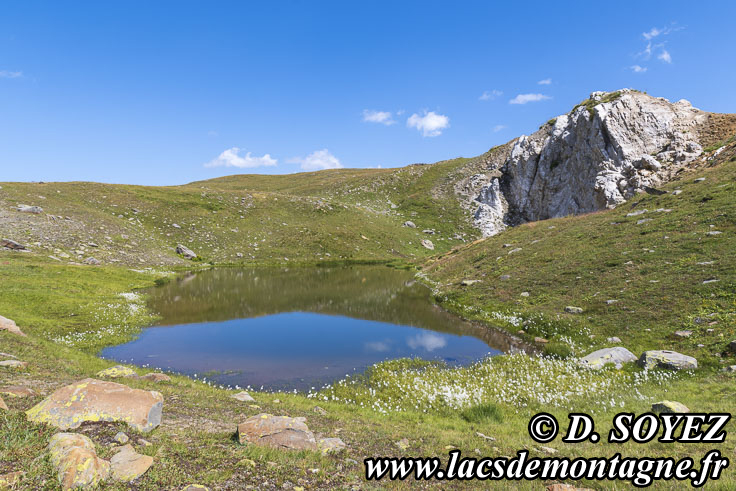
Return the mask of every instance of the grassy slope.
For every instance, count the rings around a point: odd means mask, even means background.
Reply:
[[[28,245],[34,250],[52,255],[70,254],[69,261],[92,256],[106,263],[116,262],[151,265],[184,263],[175,254],[174,249],[178,242],[188,246],[206,261],[221,263],[246,263],[271,261],[372,260],[412,259],[432,254],[419,243],[424,238],[431,238],[438,252],[463,242],[455,234],[472,237],[476,234],[451,191],[451,174],[469,160],[457,159],[430,165],[417,165],[399,169],[338,170],[287,176],[235,176],[174,187],[151,187],[86,183],[3,183],[0,192],[0,235]],[[12,211],[17,204],[42,205],[45,214],[33,215]],[[419,228],[402,227],[405,220],[413,220]],[[422,229],[435,229],[438,233],[430,237]],[[86,246],[90,241],[100,247]],[[63,218],[53,220],[47,214]]]
[[[614,334],[636,353],[644,349],[668,347],[696,355],[706,368],[693,375],[657,376],[634,384],[641,372],[635,367],[582,376],[572,362],[507,357],[466,369],[446,370],[400,361],[379,366],[368,378],[342,384],[313,398],[290,394],[256,394],[258,409],[229,399],[229,392],[177,376],[171,385],[125,380],[131,386],[160,390],[165,395],[164,424],[145,438],[154,444],[137,450],[156,456],[156,464],[136,485],[143,489],[177,488],[192,482],[235,488],[291,484],[315,489],[362,485],[362,466],[353,462],[375,455],[445,456],[450,445],[470,455],[503,456],[527,447],[534,455],[543,455],[524,430],[530,416],[543,408],[565,422],[569,409],[594,412],[604,435],[611,418],[621,408],[643,413],[655,399],[675,399],[699,411],[724,411],[736,395],[732,375],[720,374],[718,354],[734,334],[734,251],[736,162],[704,172],[705,182],[693,183],[693,176],[667,187],[684,189],[680,196],[644,196],[613,211],[529,224],[440,256],[425,267],[440,302],[465,316],[498,324],[493,312],[527,318],[526,335],[549,337],[551,352],[584,352],[606,344],[605,338]],[[445,239],[455,234],[454,223],[466,223],[451,194],[452,172],[462,172],[465,160],[392,171],[339,171],[306,175],[296,189],[277,176],[239,176],[174,188],[149,188],[87,184],[2,184],[2,199],[7,206],[44,194],[46,212],[74,218],[60,239],[68,252],[90,239],[111,250],[111,257],[133,264],[148,254],[159,264],[174,259],[168,249],[188,239],[212,261],[231,261],[239,248],[266,237],[265,246],[243,250],[261,262],[285,256],[310,261],[324,251],[339,257],[367,259],[425,256],[429,253],[415,246],[423,228],[436,228]],[[0,350],[30,362],[24,371],[0,371],[0,386],[25,383],[40,393],[31,399],[5,399],[12,411],[0,414],[0,472],[26,470],[25,488],[53,488],[55,479],[41,451],[54,431],[25,422],[22,412],[60,385],[92,374],[110,364],[92,356],[99,347],[128,337],[152,318],[118,294],[151,284],[166,271],[139,272],[121,267],[92,268],[56,262],[40,254],[0,253],[0,313],[17,321],[31,336],[21,339],[0,331]],[[306,417],[314,432],[343,438],[350,448],[344,456],[324,457],[311,453],[277,452],[235,444],[231,436],[238,421],[262,411]],[[556,441],[550,444],[569,457],[622,453],[626,455],[702,456],[705,445],[565,445]],[[461,398],[430,399],[442,387],[488,388],[472,410],[460,410]],[[123,425],[86,426],[106,458],[112,452],[106,445]],[[73,332],[90,332],[85,351],[72,350],[49,340]],[[48,233],[37,216],[24,216],[25,229],[5,229],[32,237]],[[736,484],[732,467],[715,488],[732,489]],[[570,304],[585,308],[584,316],[566,316],[561,310]],[[684,327],[695,331],[691,339],[677,340],[671,333]],[[432,237],[441,253],[460,241],[439,241]],[[418,230],[399,227],[406,218],[417,222]],[[240,218],[242,197],[254,205]],[[648,214],[625,218],[626,212],[647,208]],[[472,277],[483,282],[461,288],[459,282]],[[401,451],[395,442],[407,437],[410,447]],[[604,406],[601,393],[615,401],[618,407]],[[328,410],[326,417],[312,411],[316,403]],[[730,455],[733,449],[728,441],[717,448]],[[476,435],[477,430],[498,440],[491,443]],[[365,407],[377,402],[388,415]],[[724,234],[708,237],[710,225]],[[527,489],[540,489],[540,483],[523,483]],[[655,488],[670,489],[673,483],[658,483]],[[701,282],[712,277],[721,280],[704,286]],[[696,316],[718,324],[695,323]],[[370,232],[354,232],[355,222]],[[117,254],[127,243],[129,255]],[[319,211],[324,201],[334,209]],[[598,488],[612,483],[585,483]],[[637,226],[642,217],[654,220]],[[296,237],[305,228],[313,232]]]

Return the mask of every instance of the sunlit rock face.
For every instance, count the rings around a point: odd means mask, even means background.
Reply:
[[[612,208],[648,187],[655,187],[667,181],[677,169],[700,156],[703,150],[698,141],[697,128],[707,119],[707,113],[694,108],[685,99],[675,103],[627,89],[613,93],[593,92],[587,104],[578,106],[569,113],[555,118],[534,134],[518,138],[505,161],[499,166],[501,174],[490,178],[481,188],[476,198],[475,223],[486,236],[494,235],[508,226],[527,222]]]

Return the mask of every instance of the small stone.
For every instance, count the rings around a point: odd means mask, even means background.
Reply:
[[[404,227],[412,228],[416,228],[416,226],[414,222],[410,221],[405,221],[403,224]]]
[[[181,229],[181,226],[176,223],[174,223],[173,222],[172,227],[177,229]]]
[[[521,292],[520,296],[521,295],[523,297],[528,297],[530,296],[529,292],[524,291],[526,292]]]
[[[671,194],[676,196],[677,195],[681,194],[682,192],[682,190],[678,189],[673,191],[672,192]]]
[[[20,481],[25,474],[23,471],[16,471],[0,475],[0,489],[13,489]]]
[[[84,264],[91,265],[100,265],[101,263],[101,261],[95,258],[90,256],[91,257],[87,257],[83,262]]]
[[[122,445],[127,443],[129,441],[129,437],[123,432],[119,432],[114,436],[113,440],[118,443]]]
[[[396,445],[399,449],[404,450],[408,449],[408,448],[410,444],[408,439],[406,438],[404,438],[395,443],[397,444]]]
[[[610,299],[606,301],[607,306],[608,305],[612,305],[618,303],[618,300],[614,299]]]
[[[480,281],[482,280],[472,279],[466,279],[461,281],[461,286],[470,286],[474,284],[482,282]]]
[[[508,255],[510,255],[523,250],[521,249],[523,248],[514,248],[508,252]]]
[[[34,396],[35,392],[31,389],[23,386],[11,386],[0,389],[0,394],[6,395],[12,397],[22,398],[27,397]]]
[[[329,413],[327,411],[319,406],[315,406],[313,409],[314,412],[323,416],[325,416]]]
[[[317,449],[317,444],[314,436],[305,423],[306,418],[300,417],[294,418],[286,416],[276,416],[266,413],[262,413],[247,419],[237,427],[237,434],[240,444],[250,443],[262,446],[285,449],[302,449],[313,450]]]
[[[427,249],[430,250],[434,250],[434,245],[431,240],[426,239],[422,239],[421,241],[421,245]]]
[[[39,214],[43,212],[42,208],[38,206],[32,206],[21,204],[17,206],[16,210],[20,212],[26,213]]]
[[[566,306],[564,310],[566,313],[575,314],[581,314],[583,313],[583,309],[578,307],[572,306]]]
[[[541,446],[539,448],[542,452],[550,455],[555,454],[558,452],[557,450],[551,447]]]
[[[702,182],[706,180],[704,177],[700,177],[702,178],[697,178],[693,181],[697,183],[699,182]]]
[[[732,366],[725,367],[721,370],[724,372],[727,372],[732,373],[736,372],[736,365],[730,365]]]
[[[203,485],[195,484],[191,484],[187,486],[181,491],[210,491],[210,488],[207,487]]]
[[[546,339],[541,337],[535,337],[534,340],[537,343],[545,344],[550,342]]]
[[[488,436],[480,432],[476,432],[475,434],[479,437],[484,439],[488,441],[495,441],[496,439],[494,437]]]
[[[632,217],[641,215],[646,213],[649,211],[646,209],[641,209],[643,210],[639,210],[626,214],[626,217]]]
[[[615,337],[611,337],[607,338],[607,342],[612,343],[620,343],[622,342],[620,338],[613,336]]]
[[[113,478],[119,481],[130,482],[136,479],[145,473],[150,468],[153,463],[153,458],[146,455],[139,454],[133,449],[132,445],[128,444],[121,448],[121,450],[112,457],[110,461],[111,469]]]
[[[157,383],[166,382],[170,382],[171,378],[167,375],[162,373],[152,372],[140,377],[142,379],[150,381]]]
[[[680,331],[675,331],[674,336],[680,338],[686,338],[690,337],[693,333],[693,331],[687,330],[678,330]]]
[[[231,396],[233,398],[242,402],[255,402],[255,399],[251,396],[245,391],[242,391],[238,393]]]
[[[648,218],[647,218],[645,219],[641,219],[636,222],[637,225],[639,225],[647,223],[653,220]]]
[[[720,231],[710,231],[705,234],[709,236],[714,236],[722,234],[722,232]]]
[[[498,278],[501,280],[508,280],[512,277],[509,275],[502,275]]]
[[[674,401],[663,400],[663,401],[652,404],[651,408],[653,413],[687,413],[691,411],[684,404]]]
[[[22,361],[18,360],[3,360],[5,361],[0,361],[0,367],[15,369],[21,369],[26,367],[27,366],[27,362]]]
[[[338,453],[342,451],[346,448],[346,444],[339,438],[322,438],[317,441],[317,445],[322,454],[326,455],[327,454]]]
[[[152,443],[147,440],[143,439],[144,438],[139,438],[137,441],[139,445],[146,447],[149,447],[153,445]]]

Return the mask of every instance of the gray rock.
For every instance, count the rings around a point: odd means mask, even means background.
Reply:
[[[407,222],[406,220],[403,224],[404,227],[412,228],[416,228],[416,227],[415,223],[409,220]]]
[[[607,306],[608,305],[612,305],[618,303],[618,300],[612,299],[610,299],[606,301]]]
[[[481,280],[471,279],[466,279],[461,281],[461,286],[470,286],[477,283],[481,282]]]
[[[180,244],[176,246],[176,253],[188,259],[195,259],[197,256],[193,251],[183,245]]]
[[[129,437],[123,432],[119,432],[114,436],[113,440],[118,443],[121,444],[125,444],[129,441]]]
[[[4,247],[13,250],[24,250],[27,248],[24,246],[17,242],[10,239],[0,239],[0,247]]]
[[[427,249],[432,250],[434,250],[434,245],[431,240],[425,239],[424,238],[421,242],[421,245]]]
[[[688,330],[679,330],[674,333],[675,338],[676,337],[681,338],[686,338],[690,337],[693,333],[692,331]]]
[[[679,370],[696,369],[698,366],[697,360],[693,357],[669,350],[651,350],[643,353],[637,362],[644,368],[662,368],[674,370]]]
[[[317,445],[320,451],[324,454],[331,454],[338,453],[342,451],[347,447],[345,443],[339,438],[322,438],[317,441]]]
[[[575,314],[581,314],[583,313],[583,309],[578,307],[572,306],[566,306],[564,310],[566,313]]]
[[[16,210],[20,212],[26,213],[39,214],[43,212],[42,208],[38,206],[32,206],[21,204],[17,206]]]
[[[238,393],[231,396],[233,398],[242,402],[255,402],[255,399],[251,396],[245,391],[242,391]]]
[[[613,347],[600,349],[587,355],[580,360],[580,364],[587,367],[595,369],[601,368],[607,364],[622,365],[622,364],[636,361],[637,357],[627,349],[623,347]]]
[[[489,157],[487,174],[479,174],[469,181],[468,204],[474,207],[474,222],[485,236],[495,235],[508,226],[527,222],[590,212],[614,207],[647,188],[655,188],[672,178],[678,165],[696,160],[704,150],[693,138],[693,127],[706,122],[708,115],[683,100],[675,103],[624,88],[617,96],[598,92],[591,94],[591,102],[598,104],[593,107],[578,106],[569,113],[556,117],[553,125],[546,125],[530,136],[522,136],[512,143],[512,148]],[[607,94],[610,100],[603,102]]]
[[[690,411],[688,407],[681,403],[674,401],[665,400],[652,404],[651,410],[655,413],[689,413]]]
[[[83,262],[84,264],[91,265],[100,265],[101,263],[101,261],[93,257],[87,257]]]
[[[621,343],[621,339],[618,337],[614,337],[616,336],[607,338],[607,342],[614,343]]]

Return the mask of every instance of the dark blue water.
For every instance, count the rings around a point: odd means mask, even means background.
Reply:
[[[102,357],[207,379],[224,385],[282,390],[308,390],[360,372],[374,363],[394,358],[415,357],[457,364],[466,364],[511,348],[507,338],[492,330],[466,322],[440,309],[430,301],[429,290],[413,281],[412,273],[380,267],[363,267],[294,269],[213,270],[186,276],[150,292],[150,306],[162,316],[160,325],[145,329],[137,339],[127,344],[106,348]]]

